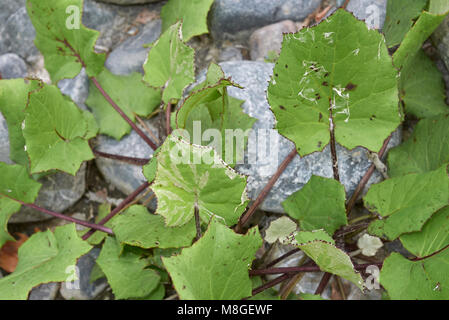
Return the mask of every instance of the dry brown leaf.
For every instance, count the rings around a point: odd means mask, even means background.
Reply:
[[[151,21],[159,18],[159,14],[155,11],[151,11],[147,9],[143,9],[138,15],[134,21],[134,23],[139,23],[144,25]]]
[[[11,274],[14,271],[17,265],[18,261],[18,250],[21,245],[28,239],[27,235],[20,233],[15,233],[20,238],[15,241],[7,241],[0,249],[0,267]]]

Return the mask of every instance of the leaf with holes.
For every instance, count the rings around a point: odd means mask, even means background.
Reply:
[[[207,16],[211,6],[214,0],[192,0],[188,1],[182,0],[169,0],[164,6],[161,11],[162,25],[162,31],[167,30],[172,25],[179,21],[182,21],[182,32],[184,41],[188,41],[194,36],[208,33]]]
[[[332,234],[342,226],[347,225],[347,221],[345,205],[345,191],[344,186],[334,179],[330,179],[313,175],[304,187],[291,195],[282,203],[285,211],[293,218],[298,220],[302,231],[311,231],[319,229],[324,229],[327,233]],[[321,199],[326,199],[325,203]]]
[[[393,66],[383,36],[374,30],[369,30],[364,22],[357,20],[352,14],[338,9],[334,14],[314,27],[302,29],[296,33],[285,34],[279,59],[275,66],[268,90],[268,99],[277,121],[276,127],[281,134],[295,143],[298,153],[302,156],[321,150],[330,142],[331,131],[334,131],[336,142],[349,149],[361,146],[373,151],[379,151],[384,141],[398,126],[403,118],[398,105],[397,72]]]
[[[426,173],[437,169],[446,163],[449,163],[449,116],[440,116],[427,119],[423,119],[418,122],[411,137],[401,145],[389,151],[388,162],[389,173],[390,177],[396,177],[411,173]]]
[[[25,166],[17,165],[10,165],[0,162],[0,243],[0,248],[6,241],[14,239],[9,234],[7,228],[7,222],[12,214],[20,210],[21,204],[11,199],[14,199],[22,201],[26,203],[33,203],[35,200],[41,187],[41,184],[31,179]]]
[[[364,198],[364,204],[370,211],[377,213],[384,218],[373,222],[369,227],[369,232],[380,237],[385,237],[392,240],[403,234],[421,230],[423,226],[433,213],[447,205],[449,197],[449,178],[447,170],[447,163],[436,170],[424,173],[414,174],[410,174],[389,179],[372,186]]]
[[[250,229],[246,235],[237,234],[233,231],[220,223],[217,218],[213,218],[204,236],[191,247],[183,249],[181,254],[168,258],[162,257],[163,262],[171,277],[175,288],[181,299],[190,300],[194,299],[205,300],[223,300],[240,299],[251,296],[252,284],[248,272],[256,252],[263,243],[257,227]]]
[[[449,250],[446,250],[436,255],[421,261],[411,261],[397,253],[393,253],[385,259],[380,275],[380,282],[387,291],[391,299],[412,300],[420,299],[423,300],[445,300],[449,299],[449,279],[446,266],[449,264]]]
[[[165,103],[175,102],[182,97],[183,90],[194,81],[195,77],[194,68],[194,50],[183,42],[181,35],[181,23],[176,23],[166,30],[154,44],[150,51],[143,67],[145,72],[143,79],[151,86],[158,88],[162,88],[163,92],[162,99]]]
[[[291,236],[297,229],[296,223],[289,218],[284,216],[272,221],[269,226],[265,232],[264,240],[269,243],[272,244],[279,240],[280,243],[283,243],[284,241],[288,241],[289,236]]]
[[[23,300],[27,299],[28,293],[32,288],[44,283],[66,281],[74,267],[78,258],[87,253],[92,247],[78,237],[74,224],[67,224],[67,225],[56,227],[54,232],[50,231],[40,232],[33,234],[20,248],[18,253],[19,257],[19,262],[14,272],[8,276],[0,279],[0,300]]]
[[[86,111],[82,111],[69,99],[62,95],[57,86],[44,86],[42,89],[30,95],[29,104],[25,111],[26,116],[23,125],[23,133],[26,143],[27,152],[30,158],[31,172],[36,173],[56,169],[75,175],[83,161],[85,161],[95,158],[88,144],[89,139],[95,137],[97,130],[96,124],[92,114]]]
[[[120,244],[115,238],[107,237],[99,256],[97,260],[98,264],[105,274],[114,294],[116,299],[124,299],[144,297],[148,296],[154,290],[158,287],[160,281],[160,277],[154,270],[146,268],[149,264],[131,247],[122,248]]]
[[[449,108],[446,103],[446,92],[443,78],[441,73],[437,68],[432,60],[425,54],[423,50],[420,50],[409,65],[405,65],[401,71],[399,83],[400,95],[405,107],[405,112],[419,118],[425,118],[449,113]]]
[[[0,111],[3,115],[6,121],[8,127],[10,151],[10,159],[14,162],[25,166],[29,166],[29,160],[26,152],[24,148],[25,142],[21,127],[25,117],[24,111],[26,107],[29,93],[39,88],[41,84],[40,81],[36,80],[13,79],[11,80],[0,80]]]
[[[156,212],[164,217],[167,225],[172,227],[186,224],[193,218],[195,207],[198,208],[200,219],[207,224],[212,216],[216,216],[226,225],[231,226],[236,223],[246,207],[249,200],[246,194],[246,177],[241,175],[226,165],[212,148],[204,147],[190,144],[179,138],[172,135],[167,138],[157,156],[157,168],[156,177],[151,188],[154,192],[158,200],[158,206]]]
[[[149,87],[142,82],[141,78],[141,74],[136,72],[126,76],[113,74],[106,69],[96,78],[103,88],[131,120],[135,122],[135,115],[145,117],[149,115],[159,106],[161,99],[161,94],[159,90]],[[131,127],[110,105],[91,81],[89,89],[89,96],[86,103],[92,110],[98,124],[100,132],[113,137],[118,140],[131,131]]]
[[[117,239],[120,243],[144,248],[173,248],[190,246],[196,235],[196,231],[195,224],[193,220],[183,226],[177,227],[167,227],[162,216],[149,213],[146,207],[135,205],[129,208],[126,212],[114,218],[112,227]]]
[[[57,83],[60,79],[76,77],[83,67],[86,68],[88,76],[97,76],[104,68],[105,55],[95,53],[94,47],[100,32],[85,27],[82,23],[83,0],[27,0],[27,11],[36,32],[35,44],[45,58],[45,68],[49,73],[53,83]]]
[[[350,258],[345,252],[335,246],[335,243],[329,235],[322,230],[312,232],[306,231],[298,232],[295,238],[297,243],[297,247],[301,249],[304,253],[318,265],[322,271],[337,275],[353,283],[362,290],[364,285],[361,275],[353,269],[354,267]]]

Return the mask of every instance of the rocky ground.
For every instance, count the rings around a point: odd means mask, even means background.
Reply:
[[[210,34],[194,38],[189,43],[196,51],[196,69],[199,80],[203,76],[205,68],[212,62],[220,63],[225,73],[246,89],[230,88],[230,95],[245,100],[242,109],[257,120],[253,128],[272,128],[275,120],[266,100],[265,93],[273,66],[271,62],[280,49],[283,32],[294,32],[303,27],[314,24],[331,13],[344,1],[334,0],[216,0],[209,14]],[[108,53],[106,65],[112,73],[125,75],[135,71],[143,72],[142,67],[148,51],[143,45],[154,41],[159,37],[161,28],[160,11],[166,1],[150,0],[84,0],[83,24],[102,33],[96,45],[96,51]],[[75,177],[60,173],[53,174],[42,179],[43,186],[36,204],[48,209],[88,220],[95,216],[99,204],[108,202],[114,205],[144,181],[140,167],[104,159],[98,159],[85,164]],[[0,0],[0,78],[39,77],[50,84],[50,79],[43,65],[43,58],[34,45],[34,29],[26,13],[25,0]],[[300,159],[298,155],[287,168],[260,208],[269,215],[256,215],[255,223],[260,223],[263,229],[273,216],[284,213],[281,202],[304,185],[312,174],[328,177],[332,176],[330,153],[327,147],[323,152],[313,154]],[[95,260],[99,251],[95,249],[78,261],[80,273],[80,290],[75,290],[56,283],[45,284],[32,290],[29,299],[108,299],[113,298],[104,278],[90,283],[91,272],[95,272]],[[360,148],[350,151],[338,147],[341,178],[349,197],[371,163],[364,149]],[[103,136],[96,138],[97,148],[101,151],[142,158],[151,156],[152,152],[134,132],[119,141]],[[12,233],[18,232],[30,235],[37,230],[44,230],[64,223],[27,209],[23,209],[11,218],[9,229]],[[360,19],[365,19],[370,28],[380,29],[385,18],[386,0],[350,0],[347,9]],[[271,162],[254,165],[238,165],[237,170],[249,176],[248,194],[254,200],[274,172]],[[435,50],[430,44],[428,50],[449,82],[447,68],[449,64],[449,22],[447,19],[434,36]],[[82,73],[74,79],[60,81],[58,86],[82,108],[86,108],[85,103],[89,89],[86,74]],[[0,161],[10,163],[8,133],[6,123],[0,113]],[[321,274],[309,274],[300,281],[296,292],[312,292],[321,278]],[[276,139],[280,151],[278,155],[280,162],[291,150],[294,144],[279,135]],[[412,120],[395,133],[389,147],[397,146],[412,124]],[[351,289],[350,299],[380,299],[380,291],[376,290],[365,296]],[[148,128],[158,135],[157,118],[147,120]],[[289,248],[279,247],[268,255],[278,256]],[[380,181],[383,177],[377,172],[371,179],[368,185]],[[379,11],[377,19],[370,19],[368,8]],[[284,265],[294,264],[301,257],[293,255]],[[389,245],[389,250],[400,250],[394,243]],[[323,296],[329,296],[333,293],[330,287]],[[149,206],[155,205],[155,199]]]

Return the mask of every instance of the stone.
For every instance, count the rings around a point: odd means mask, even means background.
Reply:
[[[74,276],[76,271],[77,280],[64,282],[61,283],[60,293],[65,300],[94,300],[99,294],[105,290],[108,285],[105,278],[98,279],[92,283],[90,282],[92,270],[96,264],[96,260],[100,252],[100,248],[94,248],[88,253],[80,258],[79,258],[73,273]]]
[[[267,0],[248,0],[244,1],[236,0],[215,0],[209,15],[210,21],[210,30],[214,38],[220,39],[227,38],[232,38],[237,32],[260,27],[288,19],[297,21],[301,21],[318,8],[321,2],[320,0],[281,0],[277,1]]]
[[[29,295],[28,300],[54,300],[58,292],[60,286],[59,283],[46,283],[39,285],[39,286],[32,289]]]
[[[449,69],[449,17],[448,15],[445,19],[433,34],[432,38],[436,44],[439,52],[442,59],[445,63],[447,69]]]
[[[120,5],[128,5],[143,4],[148,3],[159,2],[162,0],[99,0],[99,1],[107,3],[115,4]]]
[[[35,204],[47,209],[58,212],[62,212],[77,202],[83,196],[85,189],[85,177],[86,167],[84,163],[75,176],[70,175],[62,172],[57,172],[44,177],[38,180],[42,185]],[[44,214],[30,208],[22,206],[21,210],[17,213],[11,216],[9,223],[19,223],[40,221],[50,219],[51,216]],[[13,164],[9,157],[9,136],[6,121],[0,112],[0,161],[6,163]]]
[[[229,47],[222,48],[224,49],[220,52],[218,60],[219,62],[232,61],[238,61],[243,60],[242,52],[238,48],[231,46],[227,46]]]
[[[61,92],[66,95],[70,97],[77,105],[79,107],[83,110],[87,110],[85,103],[89,93],[89,80],[86,73],[84,67],[79,74],[75,78],[71,79],[63,79],[58,82],[58,86]]]
[[[283,37],[283,33],[292,33],[298,31],[298,26],[293,21],[289,20],[285,20],[280,22],[263,27],[258,29],[252,33],[249,40],[250,52],[251,60],[257,60],[264,61],[265,58],[267,58],[269,53],[274,51],[278,54],[280,53]]]
[[[13,53],[8,53],[6,54],[0,55],[0,79],[9,79],[22,78],[26,76],[27,71],[27,67],[24,61],[17,55]]]
[[[387,0],[351,0],[348,4],[346,9],[354,14],[357,18],[361,20],[365,20],[365,22],[370,29],[382,29],[386,16],[386,12]]]
[[[145,25],[140,33],[133,37],[127,39],[111,52],[106,61],[106,66],[112,73],[120,75],[126,75],[132,72],[138,71],[143,73],[143,65],[148,55],[149,48],[144,48],[143,45],[151,43],[158,39],[161,31],[161,20],[157,19],[149,22]]]

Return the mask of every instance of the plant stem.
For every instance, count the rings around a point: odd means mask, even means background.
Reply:
[[[315,295],[321,295],[323,292],[328,283],[332,277],[332,274],[330,273],[325,273],[321,279],[321,280],[315,292]]]
[[[248,210],[241,218],[236,228],[236,232],[241,232],[243,227],[249,220],[259,206],[263,201],[288,165],[298,153],[295,147],[284,160],[278,168],[276,172],[270,179],[252,205]]]
[[[360,194],[363,190],[369,180],[374,172],[375,168],[375,164],[372,164],[360,181],[355,190],[352,196],[348,202],[347,203],[346,208],[346,212],[349,214],[352,210]],[[389,142],[390,142],[392,135],[390,135],[384,142],[384,143],[378,154],[379,158],[382,158],[384,155]]]
[[[89,228],[107,233],[111,235],[113,235],[113,231],[109,228],[106,227],[102,225],[92,223],[74,218],[71,217],[63,214],[51,211],[38,206],[34,204],[26,203],[22,201],[8,196],[3,194],[0,194],[0,196],[2,196],[9,199],[17,202],[24,206],[31,208],[38,211],[52,216],[60,219],[78,224]]]
[[[275,265],[281,261],[294,254],[295,253],[300,251],[300,249],[298,248],[291,250],[286,253],[283,255],[274,260],[268,264],[267,265],[266,267],[269,268]]]
[[[335,130],[333,120],[333,106],[331,105],[329,109],[329,113],[330,131],[330,145],[332,161],[332,166],[334,179],[339,182],[340,182],[337,154],[336,149]]]
[[[92,152],[97,156],[110,159],[128,163],[133,165],[142,166],[146,164],[151,160],[149,159],[130,157],[124,156],[106,153],[93,149]]]
[[[341,8],[346,9],[347,5],[348,5],[350,0],[345,0],[345,2],[341,7]]]
[[[256,288],[252,291],[252,296],[253,296],[276,285],[292,277],[294,275],[292,274],[285,274],[283,275],[278,277],[270,281],[269,281],[262,285]]]
[[[165,119],[166,129],[166,134],[167,136],[171,134],[171,111],[172,107],[171,103],[168,103],[166,107]]]
[[[156,150],[157,148],[156,144],[150,140],[148,136],[131,120],[115,102],[105,91],[98,81],[95,77],[90,78],[96,87],[103,96],[109,103],[120,115],[136,132],[153,150]]]
[[[147,181],[140,186],[132,193],[127,197],[113,210],[104,218],[99,222],[100,225],[104,225],[106,223],[122,210],[128,204],[134,200],[140,193],[150,185]],[[91,236],[94,234],[95,230],[91,229],[87,233],[83,235],[82,240],[86,240]]]
[[[202,234],[201,229],[201,223],[199,214],[199,210],[196,205],[194,208],[194,214],[196,229],[196,241],[197,241],[201,238]]]
[[[419,258],[419,257],[412,259],[410,260],[413,261],[420,261],[431,257],[438,254],[443,251],[447,249],[448,247],[449,249],[449,244],[447,245],[441,249],[431,254],[424,257]]]

